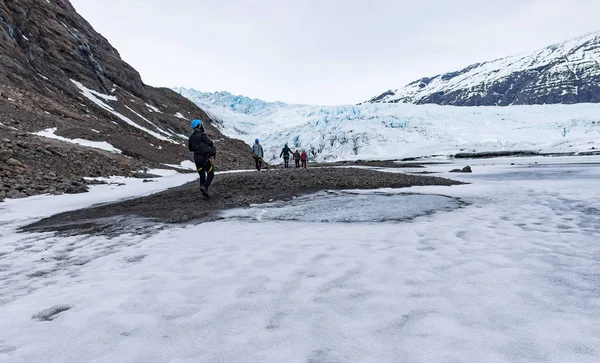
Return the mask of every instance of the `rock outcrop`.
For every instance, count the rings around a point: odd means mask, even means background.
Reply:
[[[367,101],[373,103],[398,103],[433,104],[463,106],[491,106],[553,104],[600,103],[600,33],[596,33],[547,47],[529,54],[513,56],[488,62],[474,64],[459,71],[419,79],[400,89],[389,90]]]
[[[51,192],[63,184],[88,176],[128,175],[133,170],[179,163],[190,158],[186,145],[190,119],[197,118],[206,121],[208,134],[218,143],[218,165],[221,170],[250,167],[249,147],[241,141],[227,138],[211,125],[206,113],[190,101],[167,88],[154,88],[144,84],[138,72],[121,59],[119,53],[79,15],[68,0],[0,0],[0,200],[9,193],[24,192],[28,195]],[[69,143],[73,138],[108,145],[118,152]],[[34,134],[51,128],[57,140]]]

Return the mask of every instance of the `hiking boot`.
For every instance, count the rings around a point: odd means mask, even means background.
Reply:
[[[208,199],[209,197],[210,199],[210,194],[209,196],[207,189],[203,186],[201,186],[200,190],[204,197]]]

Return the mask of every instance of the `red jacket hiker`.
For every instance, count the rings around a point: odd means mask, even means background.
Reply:
[[[307,154],[304,150],[301,155],[302,167],[302,168],[306,168],[307,166]]]

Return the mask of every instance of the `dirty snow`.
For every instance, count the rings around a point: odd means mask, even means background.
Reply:
[[[174,116],[178,118],[186,120],[186,117],[182,114],[179,112],[177,112]]]
[[[94,148],[103,150],[119,154],[123,151],[116,148],[109,143],[105,141],[101,142],[88,140],[79,138],[73,139],[66,138],[61,136],[55,135],[57,128],[49,128],[32,134],[39,136],[58,140],[79,145]]]
[[[600,345],[600,294],[598,236],[600,232],[600,157],[520,159],[514,166],[511,159],[464,161],[474,165],[474,174],[452,175],[473,184],[454,187],[421,187],[402,190],[357,191],[358,195],[408,193],[443,195],[469,203],[461,208],[429,214],[408,221],[376,223],[366,221],[353,223],[252,220],[229,217],[218,222],[180,226],[156,225],[156,232],[142,234],[132,233],[113,238],[98,236],[56,236],[51,233],[14,233],[17,227],[52,213],[150,191],[176,184],[160,178],[157,183],[94,187],[89,195],[32,198],[0,204],[0,271],[2,308],[0,312],[0,360],[4,362],[92,361],[189,362],[550,362],[597,362]],[[446,164],[431,168],[443,172],[460,165]],[[322,204],[335,217],[336,205]],[[191,175],[171,178],[195,178]]]

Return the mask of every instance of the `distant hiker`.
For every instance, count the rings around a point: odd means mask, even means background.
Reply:
[[[252,155],[255,160],[256,164],[256,168],[259,172],[261,170],[264,154],[263,148],[260,144],[258,139],[256,139],[254,144],[252,148]]]
[[[307,155],[306,151],[303,151],[301,155],[302,168],[307,168]]]
[[[209,198],[208,190],[214,177],[214,166],[212,162],[209,158],[216,156],[216,149],[212,140],[211,141],[205,132],[202,121],[196,119],[191,122],[191,126],[194,130],[189,139],[188,146],[190,151],[194,152],[194,158],[197,170],[200,177],[200,190],[204,197]]]
[[[280,155],[281,158],[283,155],[284,163],[284,167],[287,168],[289,167],[289,161],[290,155],[292,152],[293,151],[289,148],[287,143],[286,143]]]
[[[295,168],[300,168],[300,162],[301,156],[300,152],[296,149],[296,151],[294,153]]]

